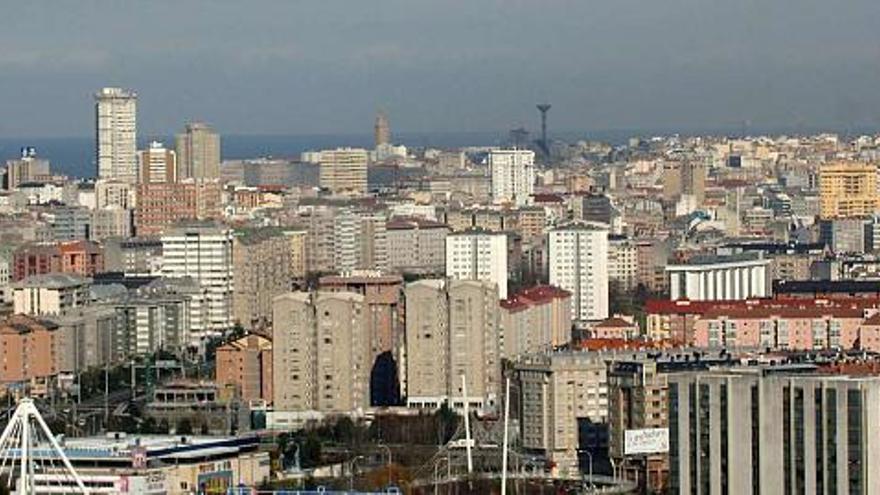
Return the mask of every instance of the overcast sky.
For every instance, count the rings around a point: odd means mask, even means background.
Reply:
[[[385,108],[395,131],[484,131],[537,126],[536,102],[551,101],[551,128],[568,130],[737,128],[746,119],[756,127],[834,127],[880,125],[880,0],[309,0],[170,0],[132,1],[62,0],[0,1],[0,136],[90,136],[93,131],[92,93],[101,86],[120,85],[139,92],[139,127],[144,134],[163,135],[177,131],[187,119],[205,119],[227,134],[309,134],[370,132],[376,109]]]

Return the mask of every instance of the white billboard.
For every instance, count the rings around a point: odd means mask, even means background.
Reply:
[[[634,455],[664,453],[668,452],[669,448],[669,433],[668,428],[650,428],[646,429],[625,430],[624,455]]]

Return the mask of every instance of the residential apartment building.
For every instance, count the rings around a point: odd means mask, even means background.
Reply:
[[[394,217],[386,223],[386,232],[388,247],[388,261],[389,269],[400,273],[424,275],[445,273],[446,255],[446,239],[450,229],[445,224],[417,217]]]
[[[174,229],[162,235],[162,277],[177,278],[192,277],[204,291],[206,308],[196,308],[203,314],[204,318],[200,325],[193,325],[191,338],[196,342],[207,336],[221,334],[233,325],[234,269],[232,231],[224,228],[211,226],[193,226]]]
[[[13,252],[12,280],[17,282],[29,276],[53,273],[68,273],[86,277],[90,277],[104,270],[104,259],[103,248],[97,244],[87,241],[74,241],[68,242],[24,245]]]
[[[580,473],[577,454],[581,444],[581,435],[579,431],[579,420],[599,425],[608,423],[608,390],[606,356],[596,353],[572,352],[557,353],[523,356],[514,363],[514,374],[520,397],[520,435],[523,448],[540,452],[550,461],[555,463],[559,475],[572,475]],[[593,443],[603,443],[599,440]]]
[[[138,290],[127,293],[117,298],[111,298],[105,304],[116,312],[117,332],[110,343],[109,355],[117,360],[138,356],[144,356],[162,349],[172,352],[181,351],[191,345],[199,345],[203,328],[201,312],[207,304],[199,292],[200,288],[194,280],[187,279],[182,286],[155,282]],[[184,287],[190,287],[190,291],[180,290]]]
[[[67,310],[61,314],[46,317],[47,320],[57,326],[57,343],[56,368],[61,372],[77,373],[92,368],[99,368],[116,363],[125,356],[114,354],[113,345],[120,335],[116,311],[112,307],[95,304]]]
[[[351,292],[364,296],[365,313],[368,329],[368,337],[373,360],[381,354],[387,352],[398,353],[399,346],[403,346],[404,326],[402,293],[403,277],[374,271],[356,271],[341,274],[320,277],[318,284],[319,291],[328,292]]]
[[[117,88],[104,88],[95,95],[96,131],[96,153],[97,175],[99,179],[107,179],[130,183],[135,183],[137,179],[136,145],[137,141],[136,117],[137,95],[133,92]]]
[[[603,320],[608,317],[608,230],[600,224],[576,222],[552,229],[548,232],[548,250],[549,284],[564,289],[572,294],[572,316],[574,320],[590,321]]]
[[[227,343],[217,348],[216,355],[216,373],[215,380],[219,386],[233,385],[238,388],[242,400],[248,402],[263,401],[270,404],[273,398],[272,383],[272,341],[264,336],[256,334],[250,334]]]
[[[48,390],[47,381],[58,373],[55,355],[57,351],[55,325],[23,315],[14,315],[0,321],[0,352],[4,365],[0,370],[0,385],[7,387],[12,385],[29,387],[33,396],[39,389],[44,393]]]
[[[91,279],[68,273],[52,273],[50,274],[34,275],[26,278],[12,285],[13,312],[17,314],[25,314],[39,316],[61,314],[68,310],[88,305],[90,301],[90,295]]]
[[[209,125],[199,122],[186,124],[184,132],[176,135],[177,175],[180,179],[203,179],[214,180],[220,178],[220,137]]]
[[[274,298],[291,290],[292,284],[290,253],[290,240],[280,228],[243,229],[235,231],[233,247],[233,268],[235,283],[233,299],[233,318],[246,329],[250,329],[271,323],[273,302]]]
[[[208,220],[220,218],[222,213],[221,196],[221,185],[218,181],[188,179],[178,182],[156,183],[142,183],[137,185],[137,206],[135,210],[134,221],[136,233],[140,236],[155,236],[180,223],[196,220]]]
[[[165,148],[161,142],[151,141],[147,149],[138,151],[137,153],[138,163],[138,183],[168,183],[177,182],[177,158],[176,153],[172,150]]]
[[[356,211],[346,209],[337,213],[334,219],[333,232],[333,260],[332,271],[375,270],[386,271],[388,267],[388,246],[386,230],[387,219],[384,212]]]
[[[501,347],[502,357],[511,360],[521,355],[547,351],[566,345],[570,342],[572,329],[571,292],[551,286],[536,286],[514,293],[507,299],[500,302]]]
[[[136,184],[113,179],[98,179],[95,183],[95,205],[97,209],[116,207],[128,210],[135,208],[137,200],[137,189]]]
[[[609,364],[608,379],[608,396],[609,454],[616,464],[622,465],[627,458],[626,443],[626,431],[631,430],[666,428],[669,423],[667,400],[668,383],[667,375],[655,359],[646,359],[618,360]],[[669,468],[667,453],[646,454],[634,460],[630,455],[630,462],[641,472],[640,477],[651,490],[662,492],[667,482]]]
[[[492,179],[492,202],[497,203],[506,203],[518,206],[530,204],[534,193],[535,174],[534,163],[534,152],[530,150],[508,149],[510,150],[490,150],[488,158],[488,162]]]
[[[446,277],[457,280],[477,280],[494,284],[497,286],[500,299],[507,299],[508,279],[508,237],[506,233],[494,233],[483,229],[474,228],[463,231],[451,233],[446,238]]]
[[[634,289],[638,285],[639,279],[638,247],[635,243],[624,237],[618,237],[609,237],[608,246],[608,274],[609,284],[615,285],[621,290],[625,291]]]
[[[845,162],[835,162],[822,165],[819,170],[820,218],[825,219],[860,217],[869,217],[876,213],[880,204],[880,195],[878,195],[877,182],[878,169],[876,165],[871,163]]]
[[[364,297],[359,294],[343,292],[333,293],[320,292],[314,293],[299,292],[282,295],[275,299],[273,334],[273,403],[276,411],[316,411],[324,413],[351,413],[363,410],[370,406],[370,382],[371,360]]]
[[[405,289],[406,313],[406,391],[408,407],[437,408],[446,402],[456,409],[462,409],[465,400],[475,409],[494,411],[499,405],[499,395],[501,387],[500,338],[500,318],[496,285],[488,282],[448,280],[421,280],[407,285]],[[467,380],[467,397],[462,388],[462,375]]]
[[[308,258],[306,248],[308,244],[308,231],[304,229],[285,229],[284,234],[288,241],[290,263],[289,274],[292,280],[297,283],[304,281],[308,271]]]
[[[320,186],[334,194],[359,196],[367,194],[367,169],[369,154],[365,149],[341,148],[333,150],[325,150],[320,152]]]

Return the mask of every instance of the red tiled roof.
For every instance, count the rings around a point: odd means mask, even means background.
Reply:
[[[667,340],[659,340],[653,341],[611,338],[587,338],[571,344],[578,349],[596,351],[600,350],[631,349],[644,349],[648,348],[653,349],[674,347],[672,342]]]
[[[516,311],[524,309],[533,305],[541,304],[549,302],[555,299],[563,299],[571,296],[570,292],[554,286],[546,285],[538,285],[520,291],[509,296],[508,299],[500,302],[501,307],[509,310]]]
[[[699,315],[713,317],[728,315],[742,315],[734,317],[750,317],[755,314],[785,315],[795,317],[807,315],[842,315],[862,315],[865,309],[880,307],[880,299],[855,297],[851,298],[826,298],[757,299],[736,301],[729,301],[647,300],[646,305],[646,313],[653,314]]]

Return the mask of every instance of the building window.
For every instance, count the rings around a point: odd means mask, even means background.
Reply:
[[[835,389],[827,389],[825,396],[826,426],[825,430],[826,442],[827,470],[828,475],[827,479],[828,493],[837,493],[837,408],[837,394]]]
[[[862,392],[857,389],[847,390],[847,441],[848,463],[848,475],[849,493],[862,493],[863,485],[863,455],[862,414]]]

